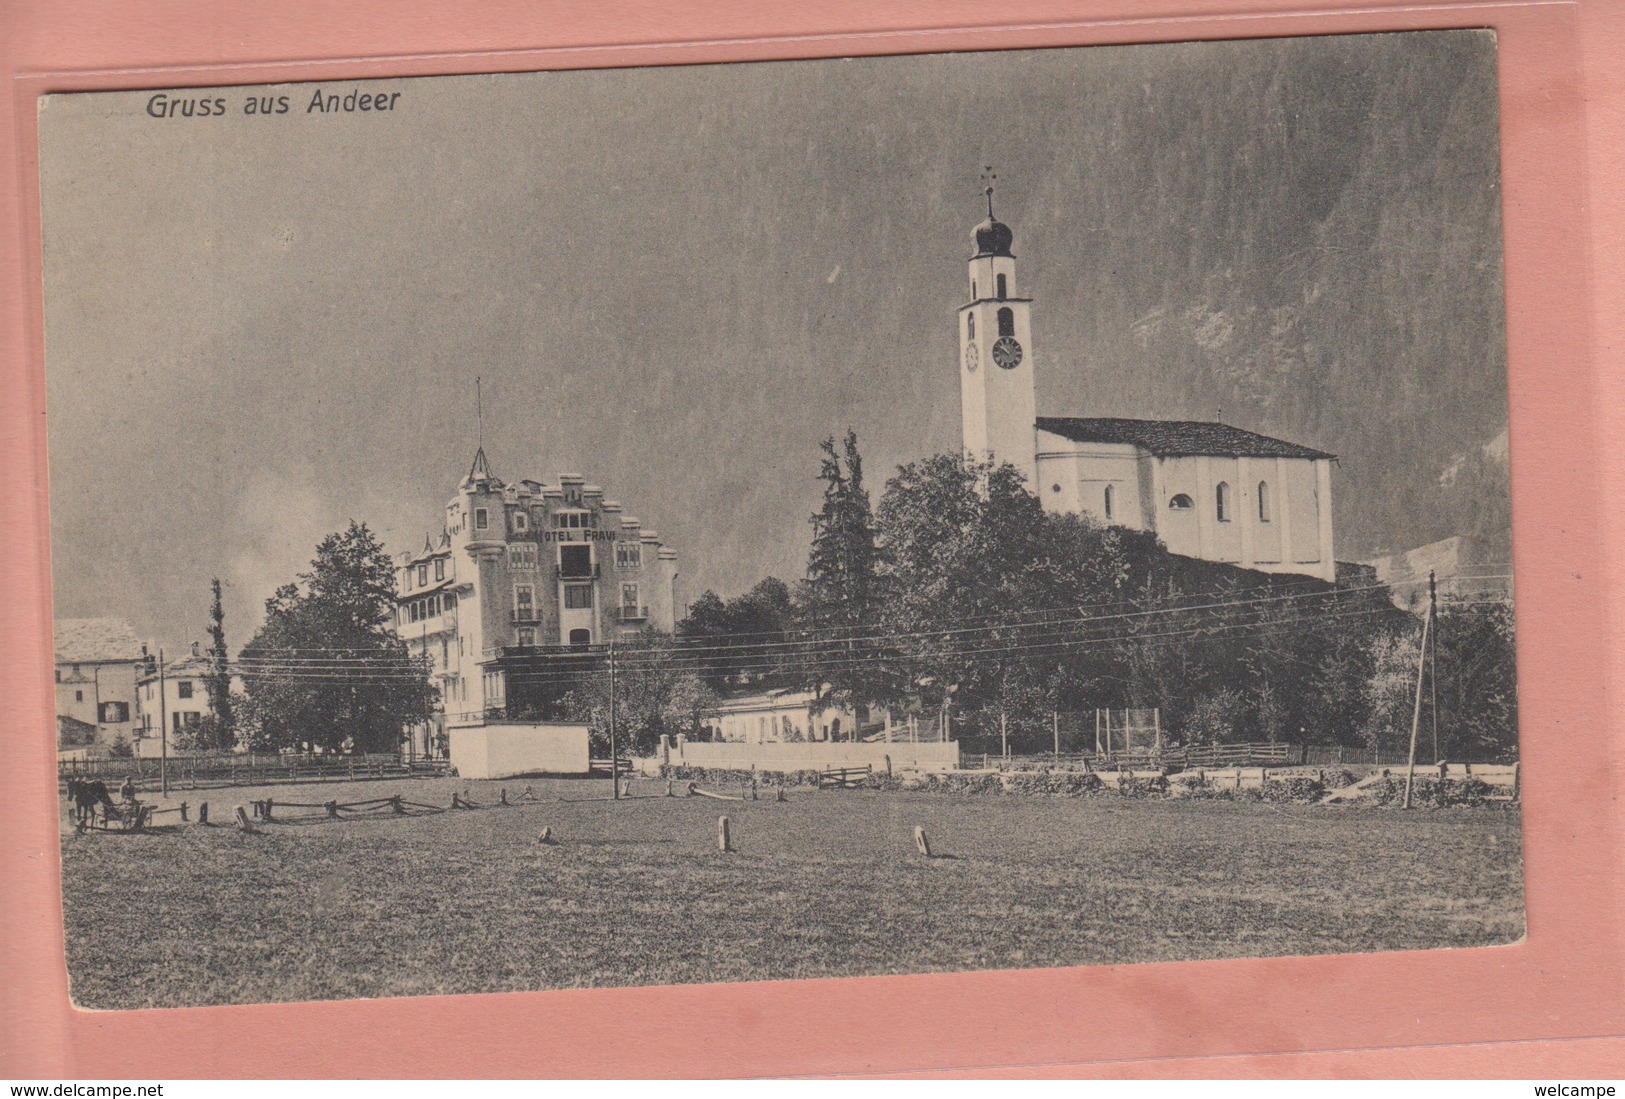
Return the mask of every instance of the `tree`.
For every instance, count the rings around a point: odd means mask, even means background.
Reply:
[[[326,750],[389,751],[398,748],[404,726],[428,720],[439,692],[430,682],[428,657],[413,658],[393,630],[394,570],[390,558],[367,527],[352,521],[346,531],[327,536],[318,547],[309,572],[299,575],[300,584],[283,585],[267,602],[265,623],[239,656],[245,692],[244,711],[254,747],[271,749],[312,747]]]
[[[901,467],[888,482],[876,512],[885,600],[883,622],[897,653],[895,678],[919,691],[920,703],[980,713],[985,730],[1011,730],[1017,741],[1045,730],[1060,678],[1054,648],[1044,645],[1042,617],[1067,601],[1053,583],[1061,572],[1047,551],[1046,516],[1015,468],[955,455],[939,455]]]
[[[817,642],[807,647],[815,658],[804,665],[804,678],[818,693],[820,705],[861,706],[884,700],[896,690],[884,670],[881,651],[871,635],[878,622],[879,596],[875,523],[865,482],[855,433],[849,429],[839,452],[833,436],[820,445],[823,453],[819,476],[825,485],[822,509],[810,519],[813,535],[799,616],[806,627],[817,633]]]
[[[715,692],[687,666],[682,652],[671,637],[650,630],[630,646],[617,651],[613,698],[618,744],[641,754],[652,754],[662,735],[695,735],[705,720],[714,714],[717,700]],[[559,706],[566,720],[591,724],[594,749],[608,752],[608,721],[611,703],[611,678],[606,664],[584,678],[563,697]]]
[[[1510,603],[1486,602],[1442,606],[1437,622],[1437,686],[1440,750],[1447,758],[1488,759],[1516,758],[1518,753],[1515,654],[1512,607]]]
[[[796,675],[795,662],[784,647],[797,623],[797,613],[789,586],[777,578],[769,577],[757,583],[749,592],[726,602],[713,591],[704,592],[690,607],[688,614],[677,626],[677,635],[688,656],[690,665],[714,692],[722,693],[733,687],[771,683]]]
[[[1364,690],[1365,723],[1361,731],[1361,740],[1371,751],[1393,754],[1407,751],[1412,721],[1420,652],[1420,624],[1414,632],[1397,633],[1376,639],[1372,649],[1372,669]]]
[[[197,735],[197,747],[205,749],[230,749],[236,745],[236,726],[231,684],[232,679],[224,627],[224,617],[221,580],[213,578],[209,633],[210,638],[209,667],[203,681],[211,712]]]

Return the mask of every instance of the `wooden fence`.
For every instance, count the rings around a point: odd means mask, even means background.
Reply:
[[[172,787],[246,786],[299,781],[346,781],[444,773],[448,765],[443,761],[420,760],[406,761],[393,754],[338,756],[285,756],[266,753],[225,756],[188,756],[171,758],[167,763],[168,781]],[[128,776],[144,787],[160,781],[163,768],[160,760],[151,758],[59,761],[58,776],[60,781],[75,778],[121,781]]]

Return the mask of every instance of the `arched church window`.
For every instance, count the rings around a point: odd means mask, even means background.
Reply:
[[[973,301],[978,300],[977,295],[977,284],[975,280],[973,280],[971,286],[971,300]]]
[[[1258,486],[1258,515],[1260,522],[1271,522],[1271,504],[1268,483],[1261,481]]]
[[[1230,487],[1227,482],[1218,482],[1215,491],[1216,517],[1218,521],[1225,522],[1230,520]]]
[[[1009,307],[998,309],[997,316],[997,322],[1000,337],[1011,337],[1015,336],[1014,327],[1014,313]]]
[[[1007,297],[1007,286],[1006,275],[999,273],[996,277],[996,291],[998,300],[1005,300]]]
[[[975,319],[974,314],[967,314],[967,340],[974,340],[976,335],[975,328]]]
[[[1114,488],[1111,484],[1104,487],[1104,516],[1106,520],[1111,521],[1114,517]]]
[[[1174,496],[1170,499],[1169,506],[1170,510],[1180,511],[1191,510],[1194,506],[1192,499],[1189,495],[1181,493]]]

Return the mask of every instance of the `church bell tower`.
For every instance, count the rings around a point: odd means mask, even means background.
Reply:
[[[1030,323],[1031,299],[1021,297],[1015,278],[1012,230],[993,216],[992,186],[986,189],[988,217],[974,229],[975,252],[969,261],[968,283],[969,301],[958,309],[958,346],[962,401],[963,447],[970,457],[1014,465],[1023,475],[1034,492],[1036,468],[1034,359]]]

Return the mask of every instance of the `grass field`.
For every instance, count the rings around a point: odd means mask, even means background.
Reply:
[[[788,803],[661,798],[655,782],[634,783],[634,800],[610,804],[606,781],[509,780],[509,796],[532,784],[540,803],[411,817],[271,824],[250,835],[224,823],[235,805],[267,795],[290,801],[356,800],[397,794],[443,806],[464,789],[480,803],[495,802],[499,784],[426,779],[176,794],[210,800],[213,825],[179,825],[142,834],[64,832],[62,847],[68,964],[74,1001],[88,1008],[131,1008],[578,987],[777,979],[1491,945],[1523,935],[1519,813],[1497,809],[1398,810],[1115,798],[972,797],[869,791],[792,792]],[[717,816],[731,817],[737,853],[716,850]],[[923,825],[941,857],[926,861],[913,848],[912,827]],[[545,825],[557,844],[536,841]]]

